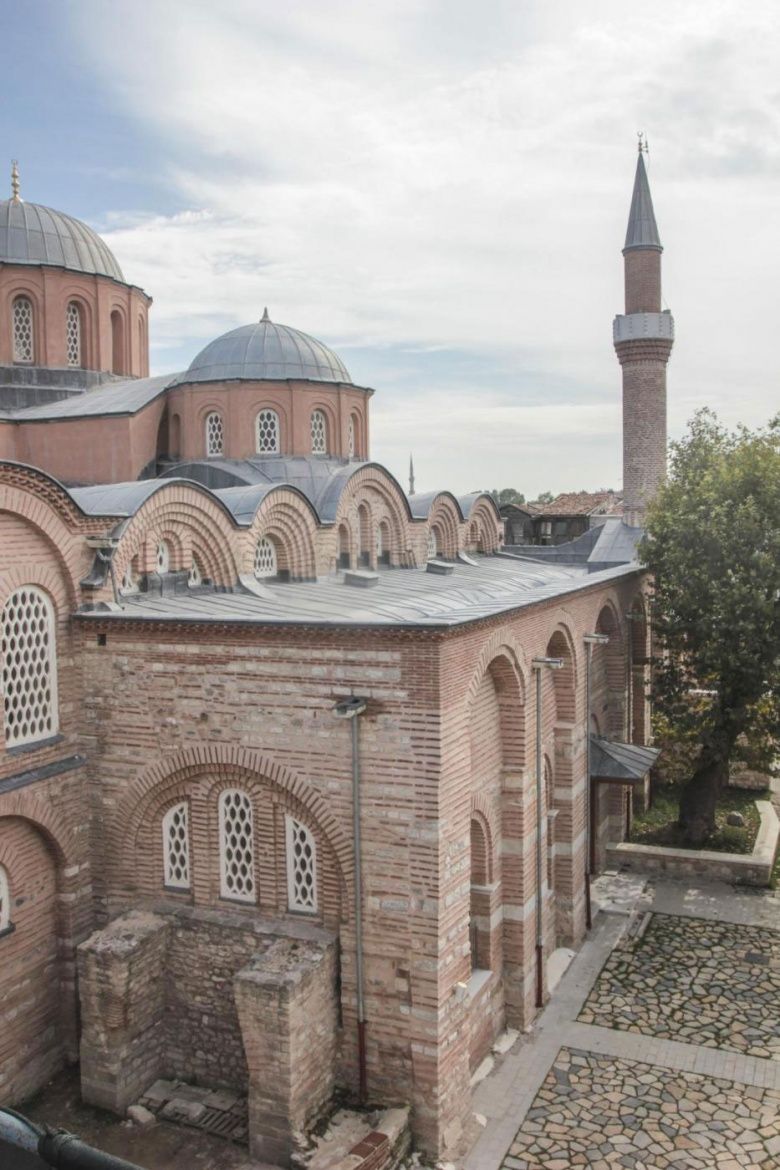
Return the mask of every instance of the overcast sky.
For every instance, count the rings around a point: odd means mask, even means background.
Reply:
[[[343,0],[29,0],[3,6],[3,96],[0,100],[0,155],[20,158],[23,197],[67,211],[97,226],[114,250],[127,278],[152,294],[152,372],[180,370],[213,336],[270,312],[272,319],[308,331],[337,350],[357,382],[377,388],[372,405],[372,455],[403,479],[413,449],[419,489],[516,487],[527,494],[620,485],[620,373],[611,343],[611,319],[622,307],[622,247],[635,166],[637,129],[650,135],[648,169],[664,252],[664,299],[676,318],[677,338],[669,369],[670,432],[677,436],[696,407],[708,403],[727,421],[758,425],[779,409],[780,127],[780,7],[775,0],[659,0],[640,8],[620,0]]]

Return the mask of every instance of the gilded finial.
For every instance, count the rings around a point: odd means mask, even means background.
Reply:
[[[265,307],[261,318],[261,322],[270,322],[270,318],[269,316],[267,307]]]
[[[16,203],[21,203],[20,192],[20,186],[18,166],[17,160],[12,160],[11,169],[11,200]]]
[[[637,131],[638,143],[638,150],[639,154],[645,153],[645,154],[649,153],[649,142],[646,134],[641,131]]]

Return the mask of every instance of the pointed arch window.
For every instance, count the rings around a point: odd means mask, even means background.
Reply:
[[[123,317],[119,310],[115,309],[110,315],[112,338],[112,373],[121,374],[125,373],[125,357],[124,352],[125,348],[124,325]]]
[[[7,931],[11,928],[10,905],[11,900],[10,887],[7,870],[0,864],[0,935]]]
[[[354,415],[350,415],[348,426],[348,454],[349,458],[354,458],[356,454],[356,432],[355,417]]]
[[[255,577],[259,579],[275,577],[278,573],[278,562],[275,544],[267,537],[263,537],[258,540],[255,551],[254,571]]]
[[[57,733],[58,725],[54,608],[48,596],[36,586],[27,585],[14,592],[8,599],[2,611],[2,639],[0,645],[2,665],[2,687],[6,746],[11,747],[48,738]]]
[[[187,802],[181,802],[171,807],[165,814],[162,821],[164,869],[164,883],[167,888],[187,891],[190,887],[189,815]]]
[[[275,454],[280,452],[280,430],[278,413],[271,409],[262,409],[256,417],[256,452],[263,454]]]
[[[290,910],[307,913],[317,913],[317,855],[314,837],[307,827],[288,813],[285,818],[286,824],[286,850],[288,893],[288,906]]]
[[[163,540],[158,542],[156,552],[155,563],[156,573],[161,574],[168,573],[170,568],[170,549],[168,543]]]
[[[227,789],[220,794],[219,805],[220,894],[224,898],[247,902],[255,902],[253,842],[253,817],[251,801],[247,793],[237,789]]]
[[[188,575],[188,588],[199,588],[203,583],[203,575],[198,560],[193,556]]]
[[[439,529],[434,525],[429,532],[427,546],[427,559],[435,559],[439,554],[440,540]]]
[[[20,296],[13,301],[12,312],[13,347],[13,359],[15,363],[32,363],[34,359],[34,323],[32,303],[28,297]]]
[[[327,418],[322,410],[313,410],[311,417],[311,450],[313,454],[328,454]]]
[[[67,363],[69,367],[79,367],[83,366],[82,355],[82,312],[78,302],[72,301],[67,304],[66,317],[66,349]]]
[[[207,457],[219,456],[223,454],[224,446],[224,429],[222,417],[218,412],[210,412],[206,417],[205,424],[206,446],[206,453]]]

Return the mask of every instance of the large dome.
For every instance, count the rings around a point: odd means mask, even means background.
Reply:
[[[266,311],[261,321],[232,330],[208,344],[194,359],[187,371],[178,376],[173,384],[234,380],[279,380],[295,379],[351,384],[351,378],[345,366],[334,352],[318,340],[298,330],[271,322]]]
[[[110,277],[124,284],[123,273],[111,251],[99,236],[84,223],[63,213],[43,206],[14,199],[0,200],[0,263],[28,265],[51,265],[78,272]]]

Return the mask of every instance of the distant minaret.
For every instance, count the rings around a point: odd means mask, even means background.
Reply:
[[[656,223],[644,160],[648,142],[640,135],[639,152],[625,244],[623,251],[625,278],[625,314],[614,318],[613,339],[623,375],[623,468],[624,522],[635,527],[643,524],[645,507],[665,478],[667,453],[666,396],[666,368],[674,340],[674,322],[669,310],[661,311],[661,244]]]
[[[409,472],[409,495],[411,496],[415,494],[415,482],[413,461],[413,457],[410,453]]]

